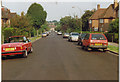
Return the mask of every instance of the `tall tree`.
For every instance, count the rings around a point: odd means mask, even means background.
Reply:
[[[45,12],[43,8],[40,4],[34,3],[29,7],[29,8],[27,12],[27,17],[28,15],[31,19],[33,27],[35,27],[35,28],[37,31],[37,37],[38,35],[38,29],[42,27],[41,26],[45,23],[47,15],[46,10]]]
[[[119,33],[119,19],[115,19],[115,20],[111,22],[109,26],[111,26],[109,28],[109,32],[112,33]]]
[[[89,19],[92,15],[94,12],[95,11],[86,10],[84,14],[83,14],[81,18],[82,18],[82,30],[84,31],[88,31],[89,27]]]

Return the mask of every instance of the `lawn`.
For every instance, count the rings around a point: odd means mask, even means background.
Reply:
[[[115,52],[119,53],[119,47],[114,46],[112,45],[108,45],[108,49]]]

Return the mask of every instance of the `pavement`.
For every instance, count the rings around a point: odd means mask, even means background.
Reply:
[[[17,56],[7,58],[6,60],[2,60],[2,80],[117,80],[119,79],[118,74],[119,76],[119,57],[108,52],[102,52],[101,50],[93,51],[88,52],[88,51],[82,49],[80,45],[79,47],[76,42],[68,42],[67,39],[63,39],[61,35],[57,35],[56,33],[52,32],[48,37],[42,38],[32,43],[33,45],[34,50],[33,53],[29,53],[28,58],[21,58]]]
[[[110,45],[114,46],[119,47],[119,44],[117,43],[112,42],[108,42],[108,45]]]

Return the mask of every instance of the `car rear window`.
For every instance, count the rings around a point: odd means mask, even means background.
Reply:
[[[99,34],[92,34],[92,35],[91,39],[94,40],[106,40],[104,36],[105,35]]]

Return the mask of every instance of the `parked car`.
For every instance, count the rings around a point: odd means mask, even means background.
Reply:
[[[47,35],[47,33],[42,33],[42,37],[46,37]]]
[[[63,38],[68,38],[69,37],[69,33],[64,33]]]
[[[78,41],[79,33],[75,32],[71,32],[68,38],[68,41]]]
[[[57,32],[57,35],[62,35],[62,32]]]
[[[103,51],[107,51],[106,50],[108,46],[108,41],[105,35],[100,33],[89,33],[87,34],[86,34],[85,38],[84,38],[82,47],[84,50],[84,48],[88,50],[90,49],[88,48],[95,49],[103,49]]]
[[[50,31],[46,32],[47,33],[47,37],[50,33],[48,32]]]
[[[85,37],[86,33],[83,33],[79,35],[78,40],[78,45],[82,46],[84,37]]]
[[[32,44],[29,39],[28,39],[24,36],[12,36],[8,38],[8,43],[3,44],[1,45],[2,57],[10,56],[19,55],[24,56],[22,57],[27,58],[28,54],[28,52],[32,52],[33,51]]]

